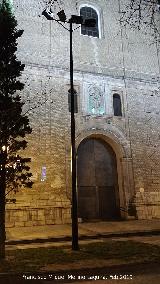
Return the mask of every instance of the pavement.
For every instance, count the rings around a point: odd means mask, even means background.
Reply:
[[[69,283],[77,284],[83,281],[78,278],[82,275],[86,277],[84,282],[87,284],[91,283],[90,277],[94,275],[100,276],[100,279],[98,283],[105,283],[112,284],[113,282],[117,283],[123,283],[127,284],[131,283],[136,284],[146,283],[159,284],[160,282],[159,263],[126,263],[121,263],[107,262],[107,265],[101,264],[99,260],[98,262],[91,266],[86,265],[86,263],[77,263],[79,269],[77,269],[72,265],[72,270],[67,266],[66,270],[62,266],[60,271],[53,269],[48,272],[38,272],[38,280],[29,280],[30,284],[34,283],[45,284],[47,279],[51,283]],[[160,220],[132,220],[128,221],[106,222],[99,222],[79,223],[79,238],[81,244],[83,242],[104,241],[105,238],[118,239],[126,241],[128,238],[131,239],[153,244],[160,245]],[[56,246],[70,243],[71,239],[71,224],[64,224],[62,225],[34,226],[34,227],[6,228],[6,248],[8,249],[38,247],[41,246]],[[26,273],[18,275],[12,275],[0,273],[0,284],[6,283],[10,284],[15,283],[25,284],[27,280],[22,277],[32,276],[36,277],[36,274]],[[122,276],[126,277],[126,275],[133,275],[133,279],[122,279]],[[58,276],[64,277],[63,281],[59,280],[55,281],[54,277],[60,277]],[[76,277],[71,281],[68,280],[68,275],[72,275]],[[103,280],[101,276],[108,275],[107,280]],[[112,275],[118,277],[119,280],[114,280],[118,278],[111,279]],[[45,278],[52,276],[52,279]]]
[[[91,240],[103,238],[123,238],[143,236],[147,237],[150,236],[160,236],[160,220],[126,220],[128,221],[104,222],[91,222],[79,223],[79,240]],[[71,241],[71,224],[63,224],[61,225],[56,225],[36,226],[30,227],[8,228],[6,230],[6,245],[31,244],[51,242],[59,243],[64,242]]]

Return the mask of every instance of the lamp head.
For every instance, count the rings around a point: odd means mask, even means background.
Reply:
[[[62,10],[57,13],[57,14],[61,22],[66,22],[66,15],[64,11],[65,10]]]
[[[82,24],[83,23],[83,19],[82,16],[72,15],[70,21],[73,23],[78,24]]]
[[[45,9],[42,13],[42,15],[46,17],[47,20],[53,20],[53,14],[50,8],[50,11],[49,9]]]

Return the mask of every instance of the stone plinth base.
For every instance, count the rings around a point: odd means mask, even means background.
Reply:
[[[71,223],[71,213],[70,206],[66,207],[52,207],[36,208],[32,208],[12,209],[7,209],[6,212],[6,228],[13,227],[21,227],[38,226],[42,225],[59,224]]]
[[[143,193],[138,192],[136,195],[136,207],[137,215],[138,219],[160,219],[160,194],[159,192]]]

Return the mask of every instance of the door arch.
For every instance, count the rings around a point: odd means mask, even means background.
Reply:
[[[77,155],[77,179],[78,201],[78,216],[84,220],[91,220],[95,219],[106,220],[114,220],[119,219],[120,215],[119,195],[117,173],[117,169],[116,156],[113,150],[109,144],[100,139],[92,138],[85,138],[80,144],[78,148]]]

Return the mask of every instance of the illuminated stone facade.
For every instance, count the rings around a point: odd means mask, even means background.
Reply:
[[[128,30],[124,31],[118,20],[119,14],[119,4],[123,6],[123,1],[101,0],[69,0],[64,2],[64,8],[68,18],[72,14],[79,14],[80,7],[87,5],[94,8],[97,13],[99,21],[99,38],[80,34],[80,29],[75,30],[73,36],[74,72],[74,83],[78,96],[78,112],[76,116],[76,148],[88,137],[99,139],[111,146],[116,155],[119,195],[119,210],[122,219],[133,218],[145,219],[160,218],[160,103],[159,74],[160,68],[159,64],[160,58],[156,44],[150,45],[150,38],[142,33]],[[26,65],[22,80],[26,83],[22,96],[26,100],[25,111],[29,109],[29,119],[34,132],[28,138],[28,148],[25,154],[32,159],[31,167],[33,175],[34,184],[33,189],[20,191],[16,196],[16,204],[7,204],[6,220],[8,227],[67,223],[71,221],[70,217],[71,201],[70,144],[70,114],[68,110],[69,68],[69,33],[64,28],[53,21],[47,21],[41,14],[45,6],[43,1],[33,0],[14,0],[13,6],[20,28],[24,28],[24,34],[19,40],[18,56]],[[113,94],[118,94],[121,100],[122,116],[114,116],[113,99]]]

